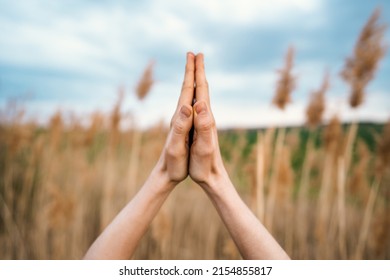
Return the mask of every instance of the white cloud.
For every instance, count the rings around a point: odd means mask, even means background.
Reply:
[[[332,116],[337,115],[344,121],[354,121],[358,120],[373,121],[385,121],[390,118],[390,112],[389,93],[381,91],[374,92],[370,92],[366,95],[365,100],[361,106],[356,109],[353,109],[349,106],[348,97],[346,94],[342,94],[338,95],[340,97],[332,97],[328,98],[327,107],[325,114],[325,119],[330,119]]]
[[[233,24],[246,25],[256,23],[266,25],[279,25],[289,19],[296,18],[296,15],[306,15],[321,10],[321,0],[275,0],[271,1],[245,0],[238,1],[234,0],[227,0],[223,1],[219,0],[197,1],[198,0],[182,1],[169,0],[171,1],[158,0],[154,2],[160,4],[158,8],[167,9],[173,8],[181,12],[184,17],[189,13],[194,13],[201,18],[205,18],[215,22]]]
[[[217,71],[211,72],[207,74],[207,78],[210,85],[210,88],[216,92],[223,94],[225,92],[237,92],[237,93],[250,89],[261,92],[269,92],[273,90],[275,82],[276,76],[274,71],[264,71],[261,70],[257,71],[250,71],[237,73]]]
[[[91,92],[100,97],[86,104],[73,99],[57,101],[65,107],[82,112],[93,110],[94,106],[107,109],[114,103],[116,83],[123,83],[132,89],[149,58],[156,58],[159,73],[177,70],[174,65],[169,69],[172,58],[181,57],[188,50],[205,52],[208,57],[218,57],[218,52],[229,39],[238,37],[224,28],[236,28],[233,33],[251,27],[268,29],[312,28],[324,18],[324,2],[320,0],[285,0],[263,1],[253,0],[197,1],[155,0],[143,4],[144,8],[133,10],[125,5],[107,3],[83,6],[79,4],[63,13],[64,1],[37,1],[20,4],[14,1],[8,5],[15,18],[0,15],[1,44],[0,61],[15,67],[42,68],[92,76],[96,80],[82,81],[69,80],[75,87],[61,85],[61,79],[52,82],[50,87],[42,83],[46,77],[39,77],[36,81],[42,82],[39,88],[59,89],[55,94],[61,94],[61,89],[84,93]],[[304,120],[304,110],[309,92],[319,86],[326,66],[326,56],[313,60],[297,61],[295,71],[298,78],[297,89],[292,98],[294,102],[282,114],[270,105],[277,77],[274,69],[266,69],[259,63],[258,67],[244,70],[240,65],[233,65],[237,70],[224,70],[217,64],[207,70],[215,115],[220,126],[254,126],[274,124],[302,124]],[[141,104],[132,97],[125,101],[126,108],[134,111],[143,127],[151,125],[162,118],[168,122],[174,109],[181,82],[173,77],[171,81],[159,80],[146,101]],[[387,119],[390,109],[383,105],[388,103],[388,93],[378,92],[370,95],[360,114],[364,117]],[[342,93],[343,88],[337,84],[331,89],[327,117],[337,110],[347,119],[352,116]],[[48,100],[38,100],[30,106],[39,113],[41,105],[45,114],[58,108],[55,98]],[[302,35],[297,56],[311,48],[311,39]],[[231,41],[233,46],[230,50],[246,56],[245,50],[239,49],[241,45]],[[278,68],[284,64],[281,56],[273,63],[267,63]],[[209,38],[209,29],[222,38]],[[154,55],[164,57],[164,62],[159,61]],[[285,33],[275,32],[275,39]],[[269,56],[275,56],[274,50],[269,50]],[[337,69],[330,69],[335,77]],[[241,57],[233,62],[239,64]],[[169,73],[171,77],[177,74]]]

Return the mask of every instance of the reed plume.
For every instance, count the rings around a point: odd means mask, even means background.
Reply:
[[[329,87],[329,73],[327,72],[324,76],[322,84],[320,88],[312,93],[310,99],[309,104],[306,110],[307,122],[308,126],[312,128],[315,127],[321,123],[323,115],[325,108],[325,94]]]
[[[153,74],[154,64],[155,64],[152,60],[147,66],[136,87],[136,94],[139,100],[143,100],[146,97],[154,83]]]
[[[349,102],[351,107],[355,108],[359,106],[363,103],[365,94],[365,89],[367,85],[373,78],[376,70],[377,70],[379,61],[384,55],[386,51],[383,41],[384,33],[386,29],[386,25],[382,25],[378,22],[381,14],[380,9],[376,9],[371,16],[363,28],[354,49],[354,52],[352,56],[346,59],[345,66],[341,73],[342,78],[349,84],[351,90]]]
[[[295,78],[292,73],[294,56],[294,48],[290,46],[285,57],[285,63],[284,68],[277,71],[280,75],[276,88],[276,92],[274,97],[272,103],[280,109],[284,110],[286,105],[291,102],[291,94],[295,87]]]

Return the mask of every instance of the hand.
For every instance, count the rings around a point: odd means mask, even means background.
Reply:
[[[195,59],[195,67],[196,99],[197,101],[194,105],[194,134],[193,143],[191,147],[190,156],[189,173],[192,179],[203,187],[207,191],[210,187],[214,186],[216,181],[222,174],[226,174],[219,148],[217,131],[213,115],[210,108],[209,89],[205,74],[204,63],[204,58],[203,54],[198,54]]]
[[[229,178],[224,167],[219,149],[217,132],[210,106],[208,87],[204,69],[203,55],[199,54],[195,57],[192,53],[188,53],[185,75],[182,89],[177,108],[171,122],[171,128],[158,164],[134,198],[128,203],[90,247],[84,258],[89,259],[129,259],[133,254],[139,241],[146,231],[153,219],[175,185],[186,178],[189,172],[192,179],[199,184],[209,195],[218,212],[242,255],[246,259],[288,259],[289,257],[252,213],[239,196]],[[193,144],[189,148],[189,131],[194,126]],[[197,101],[193,108],[191,106],[194,95],[194,82],[196,82],[196,95]]]
[[[176,111],[172,118],[170,129],[165,146],[159,161],[158,165],[161,171],[168,176],[168,180],[175,185],[185,179],[188,175],[189,149],[189,132],[193,124],[193,115],[192,102],[194,94],[194,82],[195,60],[195,55],[191,53],[187,53],[187,60],[183,84]]]

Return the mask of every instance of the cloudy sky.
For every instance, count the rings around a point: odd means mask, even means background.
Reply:
[[[252,127],[282,124],[303,124],[305,119],[305,109],[311,91],[319,87],[324,72],[328,69],[331,74],[331,87],[327,97],[326,119],[337,113],[346,121],[357,117],[361,120],[384,121],[390,117],[390,54],[386,54],[373,81],[369,84],[366,102],[357,112],[349,110],[347,103],[348,87],[338,76],[345,59],[351,52],[361,29],[375,7],[382,7],[382,21],[390,25],[390,0],[368,0],[364,1],[346,0],[277,0],[271,1],[249,0],[228,0],[186,1],[164,0],[138,1],[78,1],[74,0],[60,1],[39,0],[31,1],[12,1],[0,0],[0,106],[5,109],[10,100],[20,100],[30,116],[44,122],[54,111],[73,112],[85,116],[94,111],[110,112],[116,100],[119,85],[126,88],[126,96],[122,111],[133,114],[139,125],[149,126],[162,119],[167,123],[174,110],[182,81],[186,51],[203,52],[205,56],[206,70],[211,92],[212,105],[217,124],[221,127]],[[283,58],[289,45],[296,47],[296,56],[294,72],[298,78],[297,87],[292,96],[293,101],[284,112],[280,112],[271,105],[277,77],[276,70],[283,65]],[[147,98],[141,102],[136,99],[134,89],[145,67],[151,60],[155,61],[155,76],[156,82]],[[390,46],[390,31],[386,30],[385,41]]]

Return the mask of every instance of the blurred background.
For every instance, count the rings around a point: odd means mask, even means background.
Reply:
[[[105,112],[109,111],[118,86],[123,86],[128,94],[124,101],[125,108],[134,114],[140,126],[149,126],[162,119],[167,123],[175,106],[182,80],[186,51],[203,52],[206,58],[207,75],[210,85],[214,111],[219,127],[255,127],[276,124],[302,124],[304,120],[304,110],[309,94],[321,81],[324,70],[329,71],[332,78],[325,117],[329,118],[334,112],[339,112],[341,120],[351,120],[353,114],[347,103],[347,87],[338,77],[346,57],[352,53],[354,44],[363,25],[376,7],[382,7],[382,20],[390,18],[390,4],[386,1],[322,1],[292,0],[262,1],[248,0],[238,3],[234,1],[144,1],[140,3],[133,1],[35,1],[1,2],[0,27],[3,35],[0,39],[1,52],[0,103],[4,107],[10,99],[21,99],[29,115],[44,123],[51,114],[57,110],[85,115],[98,109]],[[388,100],[390,57],[385,56],[380,63],[380,68],[374,80],[369,86],[370,96],[359,113],[359,119],[386,122],[390,108]],[[296,48],[296,67],[294,71],[299,78],[292,100],[282,118],[270,104],[277,78],[276,71],[282,64],[285,51],[291,45]],[[132,94],[140,76],[150,61],[155,61],[155,83],[148,98],[140,105]],[[389,42],[390,33],[386,30],[384,41]]]
[[[310,259],[390,259],[389,179],[390,147],[390,57],[388,51],[390,39],[390,1],[315,0],[237,1],[95,1],[0,1],[0,104],[0,245],[0,259],[72,259],[81,257],[99,233],[140,187],[157,160],[164,144],[170,118],[175,109],[183,78],[186,52],[204,52],[213,112],[219,129],[221,150],[229,174],[246,202],[293,258]],[[234,259],[240,256],[206,196],[189,179],[175,190],[143,239],[134,257],[144,259]]]

